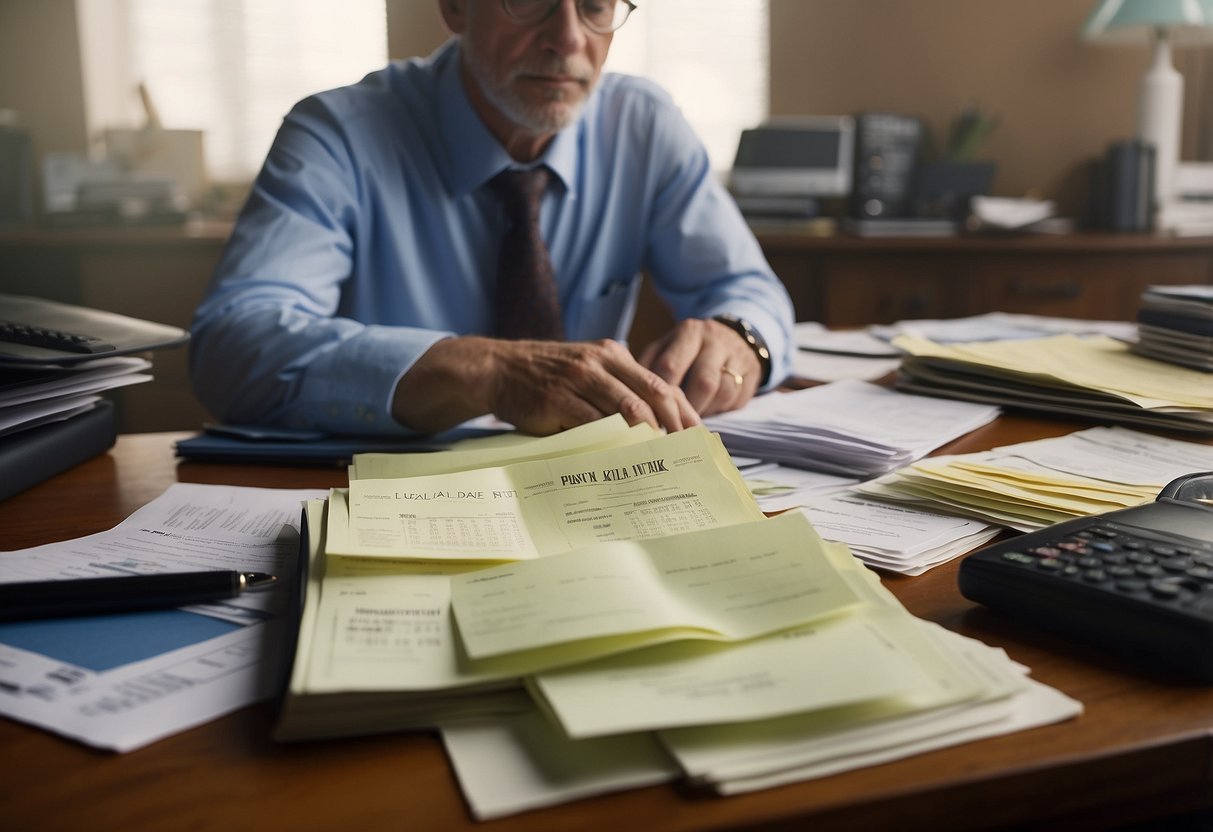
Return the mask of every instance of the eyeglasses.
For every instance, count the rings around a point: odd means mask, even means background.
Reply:
[[[576,0],[576,9],[581,22],[592,32],[599,34],[611,33],[622,27],[632,12],[638,7],[628,0]],[[537,24],[548,19],[555,13],[562,0],[501,0],[504,11],[516,23],[527,25]]]

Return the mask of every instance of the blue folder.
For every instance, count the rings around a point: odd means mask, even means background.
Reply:
[[[396,453],[444,450],[461,439],[485,436],[503,432],[500,428],[461,427],[434,436],[414,437],[378,436],[340,436],[248,426],[217,425],[209,427],[201,433],[177,442],[175,448],[177,456],[185,460],[198,461],[344,466],[350,464],[354,454],[377,452]]]

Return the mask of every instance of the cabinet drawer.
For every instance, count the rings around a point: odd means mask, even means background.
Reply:
[[[831,327],[850,327],[923,318],[955,317],[971,314],[971,286],[941,259],[872,257],[841,259],[822,265],[822,322]]]
[[[974,264],[973,280],[980,310],[1108,320],[1131,320],[1135,317],[1142,291],[1153,283],[1183,284],[1206,282],[1208,274],[1208,258],[1196,256],[1100,256],[1021,257],[985,258]]]

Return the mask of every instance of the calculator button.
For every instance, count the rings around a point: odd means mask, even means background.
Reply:
[[[1154,545],[1150,547],[1149,551],[1157,555],[1164,557],[1168,557],[1176,555],[1177,551],[1174,547],[1162,545]]]
[[[1144,545],[1140,542],[1135,540],[1123,540],[1120,545],[1123,549],[1136,551],[1141,549]]]
[[[1150,581],[1148,587],[1151,594],[1157,598],[1168,600],[1178,598],[1181,594],[1182,589],[1180,583],[1176,579],[1170,578],[1163,578]]]
[[[1010,562],[1028,565],[1034,565],[1037,561],[1037,559],[1017,551],[1008,551],[1001,554],[1002,559]]]
[[[1101,566],[1102,562],[1099,558],[1086,556],[1077,559],[1076,563],[1080,566],[1087,568],[1095,568]]]
[[[1063,553],[1060,549],[1052,546],[1036,546],[1027,550],[1028,553],[1045,558],[1055,558]]]
[[[1185,575],[1204,581],[1213,581],[1213,568],[1202,566],[1195,566],[1185,571]]]
[[[1129,578],[1131,577],[1136,573],[1132,567],[1121,565],[1117,565],[1108,568],[1108,574],[1115,578]]]
[[[1142,564],[1135,567],[1135,571],[1138,576],[1149,578],[1157,577],[1162,575],[1164,571],[1160,566],[1149,564]]]
[[[1094,569],[1089,569],[1083,573],[1083,579],[1088,582],[1097,583],[1107,580],[1107,573],[1102,569],[1096,568]]]
[[[76,353],[101,353],[116,350],[115,346],[99,338],[4,320],[0,320],[0,341]]]
[[[1122,591],[1133,592],[1144,590],[1147,586],[1147,582],[1143,580],[1125,578],[1116,581],[1115,586]]]
[[[1105,541],[1097,541],[1090,544],[1090,548],[1098,552],[1110,553],[1116,551],[1116,546]]]
[[[1178,573],[1183,572],[1193,567],[1194,562],[1191,558],[1183,557],[1173,557],[1162,561],[1160,564],[1165,571]]]
[[[1152,564],[1156,562],[1156,558],[1151,555],[1139,552],[1132,552],[1127,555],[1127,560],[1132,563],[1139,564]]]

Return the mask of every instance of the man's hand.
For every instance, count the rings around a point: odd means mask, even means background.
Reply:
[[[640,364],[651,369],[669,384],[683,389],[692,407],[704,417],[740,408],[753,397],[760,383],[762,369],[758,359],[748,344],[732,329],[714,320],[687,319],[681,322],[665,336],[647,347],[640,356]]]
[[[643,422],[674,432],[702,421],[677,384],[670,384],[638,363],[624,346],[612,340],[587,342],[513,341],[475,337],[461,337],[442,340],[429,349],[399,382],[393,398],[393,418],[423,433],[439,432],[476,416],[491,413],[528,434],[547,435],[619,412],[632,425]]]

